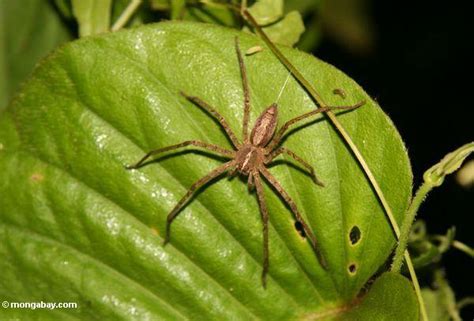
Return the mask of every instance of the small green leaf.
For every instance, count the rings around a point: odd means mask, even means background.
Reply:
[[[418,269],[433,263],[439,262],[441,259],[443,254],[452,247],[455,240],[455,227],[452,227],[447,230],[446,235],[431,235],[427,234],[425,221],[421,220],[417,220],[413,225],[411,229],[408,244],[409,251],[413,261],[414,267]],[[408,273],[407,267],[403,266],[404,273]]]
[[[455,240],[456,228],[453,226],[447,230],[446,234],[443,238],[442,236],[440,243],[438,247],[440,252],[443,253],[447,251],[453,244]]]
[[[79,25],[79,33],[80,37],[107,32],[110,27],[110,21],[112,0],[102,0],[98,1],[94,0],[72,0],[72,8]]]
[[[424,267],[434,262],[438,262],[441,257],[441,253],[439,249],[435,245],[428,241],[416,241],[418,242],[409,243],[409,251],[412,257],[414,267],[417,269]]]
[[[436,269],[435,274],[435,285],[434,289],[426,288],[422,288],[422,293],[425,303],[428,315],[430,321],[461,321],[457,307],[454,293],[444,277],[442,271]]]
[[[413,223],[409,236],[409,242],[423,241],[427,239],[427,233],[426,224],[423,220],[419,219],[421,220],[417,220]]]
[[[72,8],[72,4],[71,1],[73,0],[54,0],[54,2],[57,8],[62,15],[64,17],[68,19],[73,18]]]
[[[371,287],[369,293],[363,298],[361,303],[357,305],[349,312],[340,317],[338,320],[345,321],[367,321],[371,320],[382,321],[414,321],[418,320],[419,310],[417,300],[411,284],[407,279],[400,275],[395,273],[387,272],[378,278]]]
[[[304,51],[309,52],[314,52],[316,47],[320,42],[322,38],[322,26],[320,14],[320,8],[323,1],[319,0],[314,0],[310,1],[304,0],[292,0],[290,1],[286,1],[285,6],[285,12],[297,11],[302,15],[302,19],[305,23],[305,29],[298,43],[298,48]]]
[[[186,6],[186,0],[171,0],[171,19],[174,20],[180,20],[183,16],[185,14]]]
[[[187,7],[183,16],[183,20],[203,22],[212,23],[224,26],[233,27],[237,28],[237,26],[240,26],[241,22],[235,12],[229,8],[224,6],[220,6],[208,4],[198,4],[200,5],[190,6]]]
[[[162,246],[167,215],[191,184],[220,164],[222,160],[189,150],[176,154],[169,154],[137,170],[128,171],[124,167],[135,162],[150,150],[192,139],[202,140],[230,149],[230,144],[214,121],[179,94],[179,90],[197,96],[214,106],[227,120],[237,136],[241,136],[243,105],[242,83],[234,43],[235,36],[239,35],[242,52],[256,46],[266,47],[258,37],[215,25],[184,22],[167,22],[81,39],[61,47],[38,67],[15,100],[0,117],[0,244],[0,296],[19,301],[79,302],[80,309],[60,311],[65,315],[82,319],[142,320],[146,318],[161,320],[191,319],[196,320],[280,320],[297,319],[309,314],[328,312],[351,303],[388,258],[396,241],[379,202],[358,163],[323,114],[296,127],[282,143],[313,165],[325,188],[317,186],[285,156],[270,169],[294,200],[318,239],[330,268],[326,271],[320,266],[310,245],[295,228],[293,215],[268,186],[264,189],[270,216],[270,266],[267,289],[263,289],[260,280],[262,268],[262,223],[256,199],[241,179],[223,179],[205,188],[190,202],[173,223],[170,244]],[[283,46],[285,54],[319,90],[330,105],[346,105],[365,100],[367,104],[355,111],[342,113],[338,117],[364,155],[398,220],[403,218],[411,194],[412,176],[405,148],[393,124],[376,103],[351,79],[335,68],[305,53]],[[257,54],[244,57],[250,84],[252,124],[265,108],[275,101],[289,73],[268,49]],[[290,79],[279,100],[279,124],[316,108],[315,104],[295,80]],[[343,88],[346,98],[333,94],[334,88]],[[350,237],[356,226],[358,238]]]
[[[170,0],[149,0],[151,9],[154,10],[169,10],[170,8]]]
[[[305,30],[305,27],[301,15],[298,11],[292,11],[284,16],[283,7],[283,0],[261,0],[254,3],[248,10],[256,20],[257,22],[263,29],[271,40],[275,43],[281,44],[289,46],[294,46],[298,41]]]
[[[264,30],[271,40],[276,43],[285,45],[289,46],[293,46],[299,41],[300,37],[303,33],[305,31],[305,27],[302,19],[300,13],[296,11],[292,11],[287,14],[282,20],[277,23],[270,26],[264,28]]]
[[[433,186],[439,186],[443,183],[445,176],[452,173],[458,169],[462,164],[465,159],[474,151],[474,142],[466,144],[456,150],[452,152],[447,154],[440,162],[433,166],[425,172],[423,177],[425,181]]]
[[[6,107],[14,92],[18,89],[19,85],[31,72],[36,63],[53,49],[61,43],[71,39],[71,35],[55,11],[47,0],[17,1],[19,0],[2,0],[0,3],[0,111]]]
[[[247,9],[254,17],[260,26],[265,26],[278,20],[283,16],[283,7],[284,5],[283,0],[257,0],[252,6]]]

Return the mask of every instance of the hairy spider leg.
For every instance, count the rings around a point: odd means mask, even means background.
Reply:
[[[290,126],[302,120],[317,114],[333,110],[351,110],[356,109],[360,107],[365,104],[365,100],[364,100],[354,105],[348,106],[328,106],[319,108],[306,113],[289,120],[280,128],[273,138],[273,139],[267,147],[268,150],[272,150],[280,143],[283,136]]]
[[[256,189],[257,197],[258,202],[262,218],[263,224],[263,268],[261,278],[263,287],[266,288],[266,276],[268,272],[269,266],[269,248],[268,229],[268,225],[269,215],[264,196],[263,186],[262,185],[261,178],[258,172],[255,172],[251,174],[253,178],[254,185]]]
[[[288,155],[305,167],[309,172],[311,177],[315,184],[320,185],[318,186],[324,187],[324,184],[319,180],[315,174],[314,168],[299,156],[295,153],[289,149],[284,147],[279,147],[272,151],[267,157],[266,162],[267,164],[272,162],[274,158],[275,158],[281,154],[286,154]]]
[[[289,206],[295,216],[296,220],[302,224],[303,229],[311,244],[316,255],[318,260],[323,268],[327,270],[328,266],[326,261],[319,248],[319,246],[315,236],[312,231],[306,223],[300,213],[295,203],[289,195],[275,178],[264,166],[259,168],[259,171],[270,184],[274,187],[277,192]]]
[[[251,174],[249,175],[248,176],[247,184],[248,186],[248,190],[249,192],[253,191],[253,190],[255,186],[254,177],[255,176]]]
[[[228,137],[231,141],[234,147],[237,148],[241,145],[231,128],[225,119],[217,110],[201,99],[199,97],[187,95],[187,94],[181,91],[180,94],[193,103],[204,110],[216,119],[225,131]]]
[[[248,81],[247,75],[246,68],[240,48],[239,39],[236,35],[235,40],[235,46],[238,59],[242,82],[244,98],[244,104],[243,127],[242,131],[243,133],[243,140],[244,144],[249,143],[248,128],[250,108],[250,97]]]
[[[165,245],[169,242],[170,238],[170,227],[172,222],[179,213],[181,209],[185,206],[192,196],[198,189],[212,180],[225,172],[237,163],[233,160],[221,165],[210,172],[210,173],[193,183],[186,193],[179,201],[167,217],[166,233],[165,238],[163,244]]]
[[[191,145],[203,148],[229,158],[233,158],[235,154],[235,151],[225,149],[216,145],[203,142],[195,140],[188,140],[190,141],[185,141],[181,143],[154,150],[150,151],[141,159],[137,163],[133,165],[126,166],[127,169],[135,169],[139,167],[150,157],[157,154],[173,150]]]

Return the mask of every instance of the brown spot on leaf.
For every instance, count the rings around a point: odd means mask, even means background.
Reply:
[[[44,175],[40,173],[34,173],[30,176],[30,180],[34,182],[40,182],[44,180]]]
[[[159,232],[157,228],[152,226],[151,229],[151,231],[154,236],[158,236],[159,234]]]

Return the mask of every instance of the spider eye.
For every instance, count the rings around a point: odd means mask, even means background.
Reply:
[[[263,147],[270,141],[274,134],[276,128],[278,112],[277,105],[274,103],[265,110],[257,119],[255,125],[252,130],[251,135],[251,143],[256,146]]]

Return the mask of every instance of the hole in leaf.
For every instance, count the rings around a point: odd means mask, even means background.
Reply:
[[[306,233],[305,232],[302,224],[300,223],[302,222],[296,221],[294,225],[295,227],[295,228],[300,235],[300,236],[304,238],[306,237]]]
[[[350,274],[355,274],[357,269],[357,265],[354,263],[353,263],[349,265],[348,270]]]
[[[359,228],[357,227],[359,226],[353,226],[349,234],[349,237],[352,245],[354,245],[359,241],[361,237],[361,233]]]

